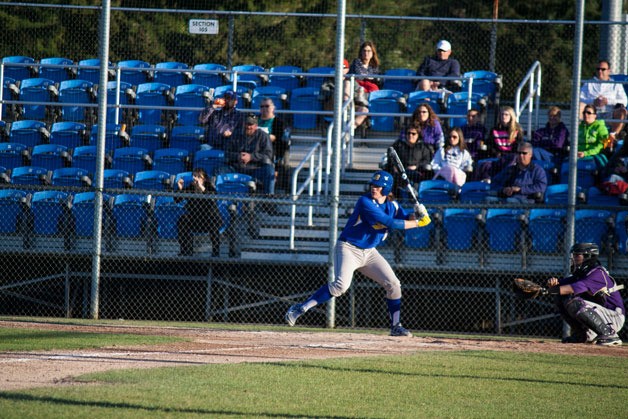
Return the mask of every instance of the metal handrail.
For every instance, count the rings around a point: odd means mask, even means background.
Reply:
[[[518,86],[515,95],[515,113],[518,120],[522,113],[524,108],[528,107],[528,122],[526,131],[529,139],[532,137],[533,129],[533,115],[534,117],[534,127],[538,128],[541,91],[541,82],[542,76],[541,65],[539,61],[535,61]],[[529,88],[528,93],[522,103],[521,98],[521,94],[523,89],[527,84]]]

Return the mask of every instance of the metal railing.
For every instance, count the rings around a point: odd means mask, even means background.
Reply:
[[[542,74],[540,61],[536,61],[528,71],[516,89],[515,98],[515,113],[518,120],[527,107],[527,127],[526,132],[529,140],[532,136],[533,132],[538,126],[541,91],[541,84]],[[527,85],[528,91],[522,102],[522,91]]]

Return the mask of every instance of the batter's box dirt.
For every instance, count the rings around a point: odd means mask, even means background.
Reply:
[[[25,328],[100,333],[127,333],[148,335],[184,337],[190,341],[164,345],[102,348],[90,350],[74,350],[19,352],[0,352],[0,367],[2,374],[0,381],[0,390],[13,390],[45,386],[74,385],[73,378],[86,373],[129,368],[151,368],[165,366],[214,364],[219,363],[266,362],[347,357],[410,354],[417,351],[436,350],[475,350],[520,351],[579,355],[590,355],[628,357],[628,346],[616,347],[600,347],[593,345],[566,345],[553,340],[506,340],[418,337],[407,338],[391,337],[381,334],[357,333],[240,331],[161,327],[93,326],[49,324],[45,323],[0,321],[0,328]]]

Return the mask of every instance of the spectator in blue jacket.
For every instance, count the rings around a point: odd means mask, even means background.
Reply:
[[[500,172],[491,179],[491,190],[495,192],[509,203],[533,203],[542,199],[547,187],[547,178],[544,169],[532,162],[533,154],[533,146],[528,142],[521,142],[518,146],[517,151],[516,164],[507,167]]]
[[[435,56],[427,56],[417,70],[417,76],[452,77],[461,77],[460,64],[456,59],[450,58],[452,51],[451,44],[445,40],[440,40],[436,46],[436,52]],[[460,90],[461,80],[451,80],[443,81],[426,79],[419,80],[416,91],[436,91],[445,88],[452,91]]]

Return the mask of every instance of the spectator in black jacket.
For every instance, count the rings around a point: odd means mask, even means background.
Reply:
[[[242,133],[243,129],[243,115],[236,110],[237,100],[237,96],[232,90],[228,90],[223,94],[224,106],[220,109],[208,112],[207,123],[208,145],[214,148],[225,150],[230,139],[235,135]]]
[[[413,124],[406,127],[405,134],[402,138],[397,140],[392,146],[396,151],[406,171],[409,180],[413,183],[419,182],[425,179],[429,179],[431,175],[429,166],[433,156],[431,148],[423,142],[421,129],[417,124]],[[389,159],[386,170],[393,174],[395,188],[401,188],[406,186],[402,184],[401,175],[396,169]],[[393,190],[398,193],[397,189]]]
[[[435,56],[430,56],[426,57],[420,66],[417,71],[417,76],[454,77],[461,77],[460,64],[456,59],[450,58],[452,51],[451,45],[447,40],[442,40],[437,43]],[[451,80],[443,81],[426,79],[419,80],[416,90],[423,91],[436,91],[444,88],[453,91],[459,90],[461,84],[461,80]]]

